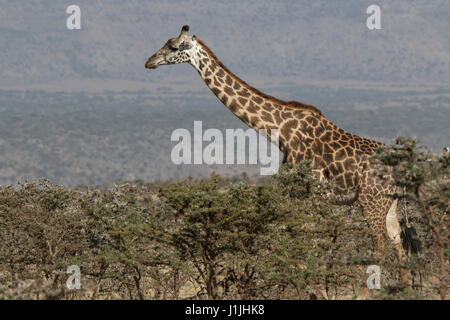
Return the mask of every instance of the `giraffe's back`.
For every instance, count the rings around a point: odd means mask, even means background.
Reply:
[[[379,142],[352,134],[338,127],[322,115],[309,112],[294,112],[294,114],[299,120],[299,124],[292,137],[289,146],[291,148],[286,148],[288,162],[298,162],[307,159],[312,160],[314,166],[321,169],[323,175],[326,179],[333,180],[337,186],[343,193],[347,193],[358,188],[364,171],[369,169],[368,159],[383,143]]]

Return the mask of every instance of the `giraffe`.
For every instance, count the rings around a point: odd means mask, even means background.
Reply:
[[[164,46],[149,58],[144,66],[148,69],[155,69],[161,65],[188,63],[192,65],[209,88],[226,107],[248,126],[256,130],[264,129],[268,132],[273,129],[278,129],[280,150],[284,153],[283,162],[295,163],[305,160],[310,160],[322,178],[334,181],[336,186],[336,203],[341,204],[350,204],[358,201],[370,226],[375,250],[381,249],[388,240],[392,241],[400,253],[402,250],[400,238],[401,231],[397,216],[397,201],[390,197],[396,190],[391,175],[380,176],[368,159],[383,143],[354,135],[338,127],[325,117],[319,109],[312,105],[294,101],[284,101],[263,93],[240,79],[223,64],[201,39],[188,34],[189,26],[184,25],[178,37],[169,39]]]

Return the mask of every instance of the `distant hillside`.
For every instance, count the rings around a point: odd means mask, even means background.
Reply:
[[[187,68],[166,68],[153,73],[151,77],[143,68],[146,58],[163,45],[168,38],[178,35],[182,24],[191,24],[191,32],[202,38],[231,69],[250,80],[263,76],[294,76],[302,79],[322,81],[361,81],[394,83],[402,85],[409,83],[450,83],[450,51],[449,30],[450,2],[446,0],[423,1],[378,1],[382,11],[382,31],[369,31],[366,27],[366,8],[371,2],[355,0],[339,1],[240,1],[234,0],[223,2],[195,1],[93,1],[81,0],[76,2],[82,9],[82,31],[70,31],[66,29],[66,2],[46,1],[42,0],[29,2],[0,0],[0,86],[24,86],[34,83],[53,83],[56,87],[61,80],[106,79],[122,79],[159,82],[168,79],[184,79],[196,76]]]
[[[258,172],[256,167],[223,166],[216,168],[205,166],[175,166],[169,161],[171,149],[170,134],[176,128],[192,129],[194,120],[202,120],[205,128],[237,128],[245,126],[217,100],[189,65],[163,67],[151,71],[144,69],[145,60],[164,44],[167,39],[179,35],[181,25],[190,24],[192,33],[201,38],[233,72],[262,91],[286,100],[296,100],[315,105],[332,121],[342,128],[356,134],[388,142],[400,135],[416,137],[437,152],[449,145],[450,127],[450,35],[450,2],[446,0],[425,1],[387,0],[376,1],[381,8],[381,30],[369,31],[366,26],[366,9],[372,2],[356,0],[336,1],[316,0],[255,1],[139,0],[134,1],[78,0],[82,15],[82,30],[72,31],[66,29],[66,2],[43,0],[29,2],[0,0],[0,185],[41,177],[51,178],[52,182],[69,186],[81,184],[106,184],[118,179],[151,181],[173,179],[189,176],[206,177],[213,169],[224,175],[254,174]]]
[[[54,183],[75,186],[80,184],[97,185],[108,184],[115,180],[140,180],[148,182],[182,178],[191,175],[195,177],[208,177],[213,169],[225,176],[236,176],[245,172],[250,176],[260,173],[257,166],[225,165],[221,166],[193,165],[177,166],[170,161],[172,147],[176,144],[170,141],[171,133],[178,128],[186,128],[192,132],[194,120],[202,120],[204,129],[246,128],[244,124],[231,113],[212,95],[204,99],[196,99],[196,104],[189,105],[169,93],[163,94],[157,100],[135,93],[125,93],[98,95],[38,92],[0,91],[0,185],[12,184],[29,179],[47,177]],[[334,90],[330,88],[309,86],[296,93],[321,106],[325,115],[340,127],[350,132],[388,142],[400,135],[414,136],[438,152],[445,146],[449,145],[450,127],[449,89],[425,91],[392,91],[344,89]],[[276,90],[286,96],[295,95],[287,86]],[[30,103],[23,104],[24,99]]]

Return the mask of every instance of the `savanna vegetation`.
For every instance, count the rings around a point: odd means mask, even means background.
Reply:
[[[0,299],[355,299],[366,284],[368,265],[381,266],[381,290],[369,290],[368,299],[447,299],[448,271],[449,154],[437,155],[417,147],[414,140],[400,139],[396,145],[388,147],[374,157],[381,170],[391,170],[398,182],[400,192],[391,196],[399,198],[400,218],[405,231],[405,247],[409,253],[407,261],[399,261],[392,246],[388,244],[381,252],[373,252],[368,226],[358,206],[336,206],[326,197],[332,185],[318,181],[312,173],[309,163],[283,166],[277,175],[263,181],[255,182],[248,179],[225,179],[216,174],[204,180],[186,179],[163,184],[123,183],[104,188],[84,187],[70,189],[41,180],[14,186],[0,187]],[[75,264],[81,269],[81,290],[70,290],[66,286],[69,276],[66,268]],[[411,287],[401,282],[400,268],[407,268],[411,274]]]

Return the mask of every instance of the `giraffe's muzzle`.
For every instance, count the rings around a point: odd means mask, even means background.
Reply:
[[[158,66],[158,64],[154,63],[153,59],[151,58],[149,58],[146,63],[145,66],[145,68],[150,69],[156,69]]]

